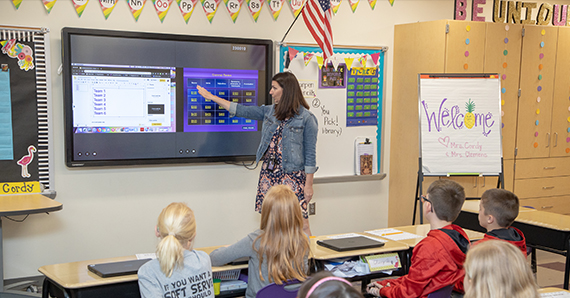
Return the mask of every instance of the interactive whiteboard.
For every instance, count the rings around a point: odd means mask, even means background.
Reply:
[[[502,172],[501,167],[502,150],[501,143],[501,105],[499,76],[495,74],[463,74],[459,75],[447,74],[419,74],[419,93],[420,153],[423,175],[467,174],[496,175]]]

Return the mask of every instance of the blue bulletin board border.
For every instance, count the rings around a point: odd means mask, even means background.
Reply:
[[[384,102],[385,80],[384,82],[385,72],[385,53],[387,49],[386,47],[379,47],[374,49],[368,48],[352,48],[334,47],[334,54],[365,54],[372,55],[370,54],[380,53],[378,61],[378,89],[377,122],[376,138],[377,146],[377,151],[378,157],[381,157],[382,139],[383,108]],[[284,44],[279,47],[279,72],[283,72],[286,64],[289,46],[293,47],[300,52],[322,53],[322,50],[316,46],[306,46],[288,45]],[[380,171],[382,158],[377,158],[377,167],[379,173]]]

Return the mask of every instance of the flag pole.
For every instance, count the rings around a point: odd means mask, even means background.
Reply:
[[[290,31],[292,27],[295,23],[299,17],[303,12],[303,11],[306,6],[306,4],[311,0],[306,0],[308,1],[305,1],[301,10],[292,23],[284,35],[280,43],[280,44],[284,44],[283,43],[286,37]]]

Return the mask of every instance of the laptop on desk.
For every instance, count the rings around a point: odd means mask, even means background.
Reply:
[[[134,260],[118,262],[105,263],[95,264],[91,264],[87,266],[89,271],[94,273],[103,278],[110,277],[126,275],[137,274],[138,270],[142,265],[151,260],[152,259],[141,259],[139,260]]]
[[[362,249],[374,248],[381,247],[385,245],[385,243],[379,240],[374,240],[370,238],[362,236],[357,236],[353,237],[336,239],[318,240],[317,243],[318,245],[337,251],[348,251]]]

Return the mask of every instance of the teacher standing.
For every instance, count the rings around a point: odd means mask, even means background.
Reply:
[[[263,160],[260,174],[256,199],[255,210],[260,213],[264,197],[271,186],[280,184],[287,185],[296,193],[303,212],[304,224],[304,230],[307,235],[311,235],[308,218],[307,206],[313,196],[313,177],[318,168],[316,164],[316,146],[318,127],[317,118],[308,110],[309,106],[305,100],[296,77],[292,73],[284,72],[275,75],[272,79],[270,94],[273,99],[274,105],[250,106],[230,102],[212,94],[201,86],[197,86],[198,91],[204,98],[215,102],[230,112],[230,117],[234,116],[263,121],[261,141],[256,154],[256,162]]]

